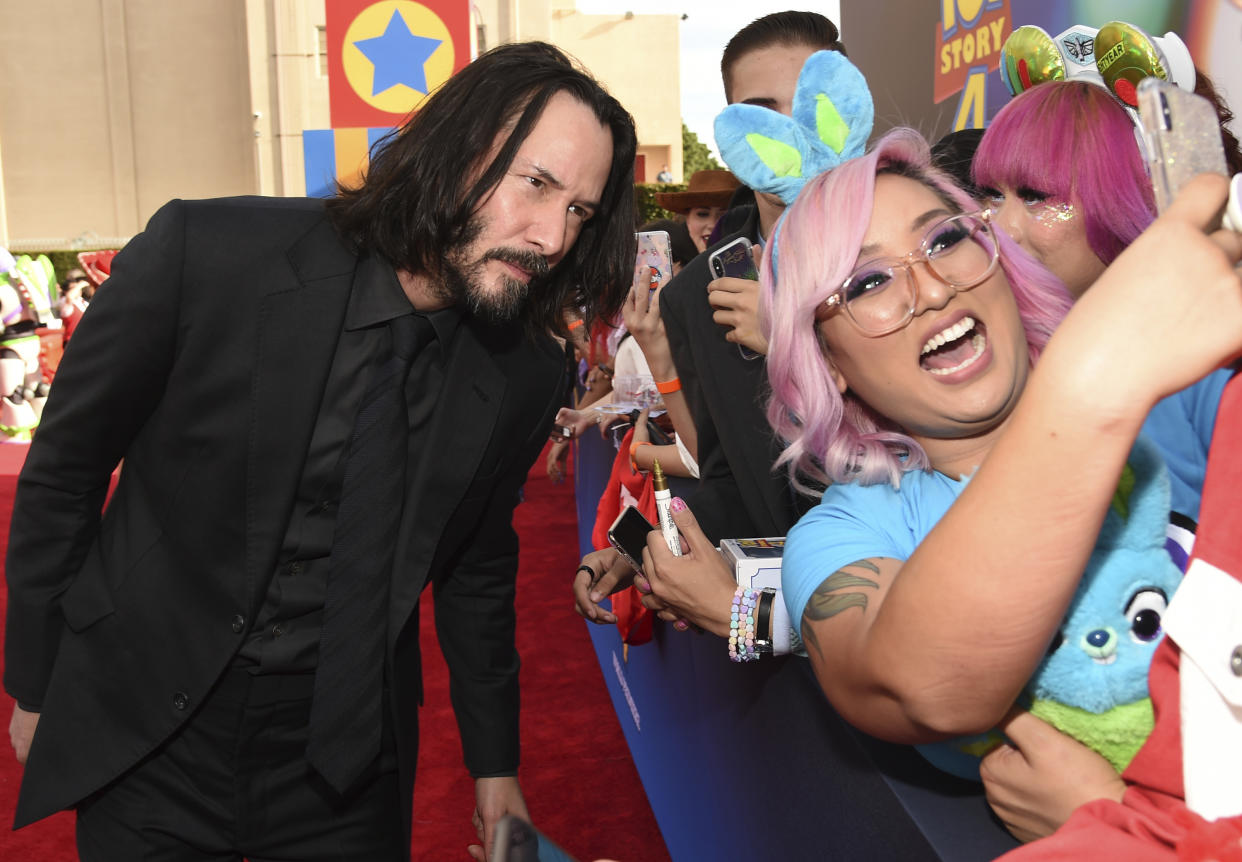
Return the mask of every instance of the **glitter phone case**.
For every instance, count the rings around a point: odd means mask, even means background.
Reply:
[[[1167,82],[1154,78],[1146,78],[1138,85],[1138,102],[1147,156],[1158,212],[1163,213],[1183,186],[1197,174],[1212,172],[1228,176],[1218,118],[1211,104],[1205,99]]]

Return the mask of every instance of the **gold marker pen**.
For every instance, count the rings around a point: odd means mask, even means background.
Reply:
[[[653,463],[652,474],[654,494],[659,524],[664,538],[672,554],[678,557],[682,555],[679,532],[672,518],[670,509],[672,497],[667,481],[657,458]]]

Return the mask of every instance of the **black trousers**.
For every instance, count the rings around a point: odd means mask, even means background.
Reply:
[[[77,846],[82,862],[186,862],[204,860],[267,862],[313,862],[320,860],[405,860],[410,849],[399,802],[401,797],[392,734],[385,731],[383,754],[346,798],[337,795],[305,762],[313,679],[312,674],[256,676],[237,667],[228,671],[182,730],[130,772],[78,805]]]

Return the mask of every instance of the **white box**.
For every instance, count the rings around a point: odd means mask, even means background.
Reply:
[[[781,566],[785,537],[780,537],[727,539],[721,541],[720,551],[724,559],[734,570],[737,584],[756,590],[767,588],[779,589],[781,584]]]

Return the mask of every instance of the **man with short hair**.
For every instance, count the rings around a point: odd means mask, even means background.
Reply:
[[[483,859],[499,817],[527,812],[518,782],[518,657],[513,643],[517,539],[510,521],[524,479],[544,440],[567,383],[563,352],[553,339],[567,306],[610,317],[618,307],[632,270],[634,128],[626,111],[553,46],[533,43],[498,47],[453,76],[373,158],[364,183],[327,201],[244,198],[168,204],[123,251],[65,356],[45,418],[21,476],[9,540],[5,688],[18,701],[10,729],[18,759],[27,762],[15,825],[76,805],[82,859],[407,859],[421,689],[417,601],[429,582],[468,768],[476,782],[477,859]],[[101,519],[110,474],[123,457],[120,481]]]
[[[784,536],[810,502],[797,497],[784,474],[771,469],[780,451],[765,416],[767,384],[764,358],[730,339],[730,330],[722,324],[727,312],[710,304],[707,287],[714,280],[708,265],[708,253],[740,237],[766,243],[785,207],[775,194],[757,192],[755,209],[741,229],[725,237],[685,268],[660,294],[660,308],[677,372],[696,426],[700,483],[688,502],[704,532],[715,541],[725,538]],[[807,58],[819,49],[844,52],[835,23],[815,12],[785,11],[758,18],[734,35],[722,53],[721,70],[727,103],[757,105],[790,116],[799,75]],[[747,285],[753,298],[757,285]]]
[[[725,538],[783,536],[813,501],[796,494],[784,474],[771,469],[780,451],[765,415],[767,384],[764,357],[730,340],[734,309],[712,307],[707,286],[714,281],[707,261],[711,252],[743,236],[753,243],[767,241],[785,207],[775,194],[759,193],[740,229],[728,234],[685,267],[659,293],[659,311],[670,344],[674,370],[651,368],[657,379],[667,381],[675,374],[694,419],[700,480],[688,502],[705,534],[715,543]],[[722,55],[721,69],[727,103],[755,104],[791,116],[798,79],[807,58],[820,49],[844,52],[835,23],[815,12],[785,11],[758,18],[733,36]],[[589,553],[572,584],[577,611],[593,622],[611,625],[617,618],[598,601],[629,583],[635,572],[613,549]],[[714,283],[736,281],[730,302],[745,296],[753,309],[757,304],[758,284],[722,278]],[[650,607],[661,607],[652,595],[643,600]],[[723,219],[738,215],[733,209]]]

